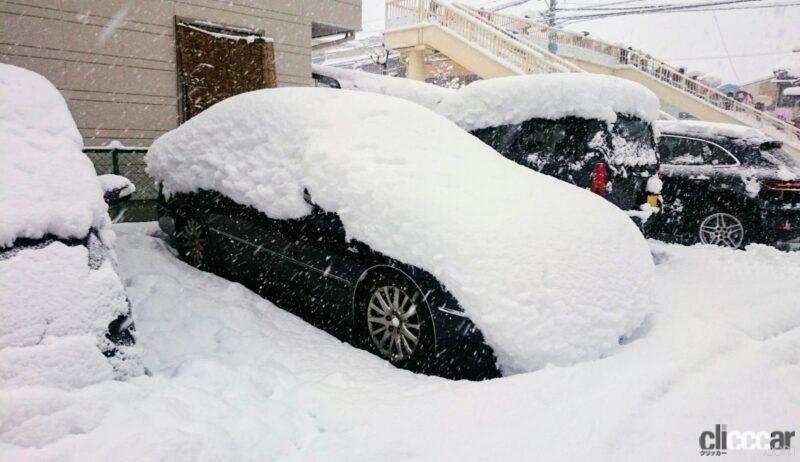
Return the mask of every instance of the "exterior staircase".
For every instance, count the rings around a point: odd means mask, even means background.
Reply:
[[[568,31],[551,28],[539,22],[498,13],[478,10],[441,0],[388,0],[386,4],[387,29],[384,36],[385,48],[403,51],[409,58],[409,77],[424,78],[424,50],[435,49],[482,78],[539,73],[570,72],[586,72],[612,75],[640,83],[655,93],[666,108],[687,113],[703,121],[739,124],[754,127],[783,142],[787,151],[800,158],[800,129],[780,119],[727,96],[716,90],[686,76],[683,72],[643,52]],[[548,47],[556,49],[556,54],[549,52]]]

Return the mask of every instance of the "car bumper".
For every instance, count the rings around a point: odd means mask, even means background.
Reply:
[[[762,220],[764,227],[764,242],[786,250],[800,250],[800,207],[772,207],[763,209]]]

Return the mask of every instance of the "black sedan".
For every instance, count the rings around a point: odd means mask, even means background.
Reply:
[[[193,266],[213,272],[243,284],[278,305],[345,340],[385,358],[397,366],[418,372],[435,374],[450,378],[481,379],[499,376],[493,352],[485,343],[481,333],[466,316],[453,296],[428,272],[388,257],[360,242],[346,240],[344,226],[338,216],[315,205],[309,194],[304,195],[314,211],[301,219],[273,219],[252,207],[242,206],[214,190],[174,195],[167,202],[162,197],[160,212],[162,227],[173,232],[179,256]]]
[[[651,236],[671,241],[710,244],[739,248],[751,243],[763,243],[783,248],[796,248],[800,243],[800,167],[795,159],[781,149],[781,143],[770,139],[756,130],[731,125],[683,121],[659,122],[657,127],[661,134],[658,143],[663,184],[662,194],[664,212],[648,222],[647,232]]]

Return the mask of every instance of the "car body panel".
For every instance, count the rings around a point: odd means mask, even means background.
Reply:
[[[300,219],[272,219],[251,207],[240,205],[217,192],[201,191],[195,193],[175,195],[162,203],[161,216],[179,220],[181,216],[190,213],[200,218],[207,227],[210,249],[208,269],[223,277],[241,283],[279,306],[347,341],[351,341],[355,323],[354,302],[359,283],[372,271],[399,271],[417,284],[432,312],[437,340],[435,362],[431,367],[437,374],[453,378],[484,378],[498,376],[493,352],[485,343],[480,332],[464,314],[457,301],[436,278],[425,271],[398,261],[375,251],[362,242],[346,240],[343,226],[337,215],[315,207],[312,213]]]

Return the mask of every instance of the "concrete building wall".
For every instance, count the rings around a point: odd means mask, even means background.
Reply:
[[[311,38],[312,22],[352,30],[360,29],[362,0],[9,0],[0,2],[0,61],[31,69],[46,76],[63,92],[87,145],[102,145],[116,139],[129,146],[148,146],[154,138],[177,125],[177,81],[174,21],[176,16],[238,27],[258,29],[274,39],[278,86],[310,85],[311,68]]]

